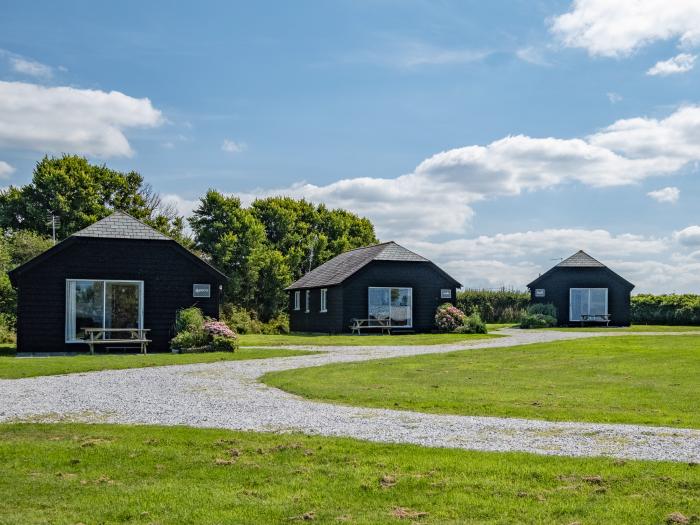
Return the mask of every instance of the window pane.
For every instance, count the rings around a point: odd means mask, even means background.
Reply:
[[[82,328],[102,327],[103,319],[103,281],[77,281],[75,284],[75,315],[72,333],[71,335],[76,334],[76,338],[85,338],[85,333]]]
[[[607,289],[603,288],[596,288],[590,290],[590,315],[602,315],[607,314],[607,304],[606,306],[607,298]]]
[[[589,289],[570,289],[570,321],[581,321],[581,314],[588,314],[589,306],[588,307]]]
[[[385,320],[390,317],[390,297],[391,299],[390,289],[386,288],[369,288],[369,307],[368,309],[369,319],[378,319]]]
[[[130,283],[108,282],[106,290],[106,299],[105,328],[139,328],[139,317],[140,285],[137,283]],[[123,338],[126,334],[117,332],[114,336],[116,338]]]
[[[407,288],[391,288],[391,324],[394,326],[406,326],[411,325],[411,290]]]

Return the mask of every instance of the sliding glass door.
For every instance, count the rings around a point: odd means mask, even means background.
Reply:
[[[583,315],[592,316],[608,314],[608,288],[570,288],[570,321],[581,321]]]
[[[66,280],[66,342],[78,342],[85,337],[84,328],[143,328],[143,281],[77,280]],[[116,338],[123,338],[124,334],[117,333]]]
[[[381,321],[392,326],[397,326],[412,327],[412,288],[386,287],[370,287],[368,294],[368,319]]]

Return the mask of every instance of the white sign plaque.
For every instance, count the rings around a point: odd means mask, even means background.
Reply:
[[[441,289],[441,298],[444,299],[449,299],[452,297],[452,293],[451,289]]]
[[[198,298],[211,298],[211,284],[193,284],[193,297]]]
[[[535,297],[541,298],[545,297],[545,289],[535,289]]]

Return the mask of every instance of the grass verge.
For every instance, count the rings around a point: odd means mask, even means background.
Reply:
[[[294,350],[263,348],[240,348],[235,352],[219,352],[192,354],[159,354],[93,355],[27,358],[7,357],[0,357],[0,379],[12,379],[39,376],[95,371],[111,369],[141,368],[155,366],[176,365],[225,361],[270,358],[310,354],[314,352]]]
[[[427,345],[446,344],[497,337],[503,336],[484,334],[457,334],[451,333],[429,334],[364,335],[333,335],[310,333],[295,333],[293,334],[276,335],[256,334],[245,334],[240,336],[240,345],[245,346],[263,347],[268,346],[379,346]]]
[[[691,332],[700,331],[700,326],[683,326],[661,325],[632,325],[628,327],[607,327],[603,326],[567,327],[559,327],[547,328],[547,330],[568,331],[578,332],[576,331],[593,332],[609,331],[618,332],[628,332],[632,333],[639,332]]]
[[[602,458],[558,458],[515,453],[491,453],[367,443],[349,439],[235,432],[177,427],[149,427],[63,424],[59,425],[14,424],[0,426],[0,511],[3,524],[76,523],[156,523],[239,524],[312,522],[369,524],[432,523],[474,524],[607,523],[661,524],[674,512],[695,521],[700,508],[700,466],[659,462],[622,461]]]
[[[516,417],[561,421],[610,422],[700,428],[700,389],[697,384],[700,373],[700,337],[690,336],[636,336],[563,341],[506,348],[475,349],[449,353],[341,364],[266,374],[263,379],[266,383],[305,397],[339,403],[450,414]]]

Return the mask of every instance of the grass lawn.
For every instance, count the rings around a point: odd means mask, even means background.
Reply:
[[[257,347],[272,346],[310,345],[317,346],[383,346],[406,345],[430,345],[454,343],[500,336],[487,334],[454,334],[450,333],[430,334],[365,335],[333,335],[310,333],[296,333],[284,335],[247,334],[240,335],[240,345],[245,346],[253,346]]]
[[[0,379],[13,379],[27,377],[73,373],[112,369],[139,368],[143,367],[186,364],[236,360],[257,359],[310,354],[314,352],[280,349],[258,348],[241,348],[235,352],[221,352],[190,354],[159,354],[93,355],[27,358],[7,357],[0,357]]]
[[[575,340],[504,348],[467,350],[449,353],[331,365],[268,374],[262,379],[269,384],[306,397],[347,404],[452,414],[516,417],[561,421],[613,422],[700,428],[700,336],[637,336]]]
[[[623,332],[687,332],[700,331],[700,326],[682,326],[660,325],[632,325],[628,327],[607,327],[603,326],[567,327],[561,327],[547,328],[547,330],[570,331],[584,331],[589,332],[594,331],[596,332],[610,330],[608,331]]]
[[[522,523],[612,523],[661,524],[674,512],[691,518],[700,513],[700,466],[659,462],[618,461],[604,458],[558,458],[515,453],[491,453],[367,443],[348,439],[311,437],[295,434],[282,435],[171,427],[14,424],[0,426],[0,511],[2,524],[153,523],[241,524],[313,522],[318,523],[394,524],[405,523],[503,524]]]

